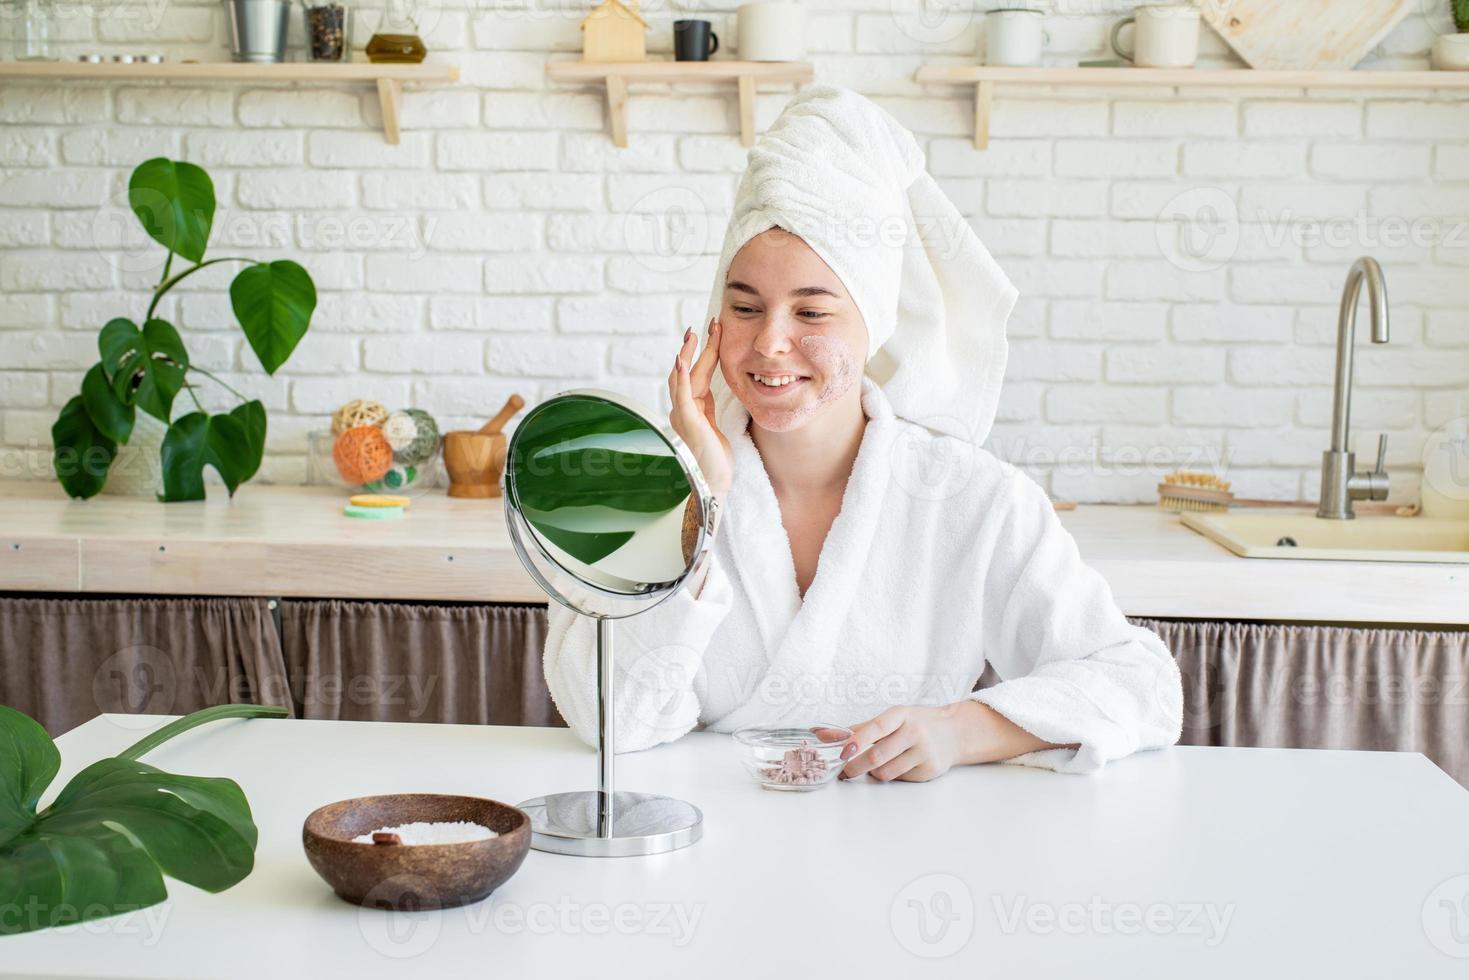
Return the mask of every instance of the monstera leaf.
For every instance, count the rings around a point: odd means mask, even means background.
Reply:
[[[116,757],[101,760],[80,771],[47,808],[37,813],[37,802],[60,768],[60,753],[40,725],[19,711],[0,705],[0,935],[19,933],[124,913],[155,904],[167,897],[164,874],[214,893],[230,888],[251,873],[257,834],[248,803],[238,785],[229,779],[174,775],[136,760],[140,756],[175,735],[221,717],[284,717],[284,708],[252,705],[225,705],[204,709],[165,726]]]
[[[228,414],[211,415],[201,412],[192,413],[175,421],[165,437],[161,448],[164,501],[202,500],[206,497],[203,473],[204,466],[211,466],[217,471],[232,496],[240,484],[251,478],[257,471],[261,462],[266,434],[266,413],[260,401],[251,401],[238,406]]]
[[[212,181],[202,168],[184,162],[155,157],[139,165],[130,177],[128,189],[129,204],[149,236],[169,250],[195,263],[202,261],[210,232],[216,204]]]
[[[166,424],[170,421],[173,401],[182,387],[189,364],[188,354],[176,329],[169,323],[160,319],[148,319],[141,331],[127,318],[116,318],[105,325],[98,338],[102,369],[118,399],[127,405],[134,405]]]
[[[306,332],[316,304],[316,295],[313,280],[299,264],[285,259],[251,266],[238,273],[230,287],[231,304],[248,341],[267,373],[272,375],[289,357]]]
[[[106,481],[108,471],[116,454],[116,443],[101,431],[93,421],[85,406],[83,396],[73,396],[63,409],[52,428],[53,448],[53,467],[61,484],[70,497],[84,499],[89,498],[100,492]]]
[[[644,515],[665,512],[681,504],[692,491],[684,472],[660,436],[637,417],[614,405],[594,399],[569,400],[557,406],[553,420],[537,415],[516,441],[515,480],[517,495],[524,509],[548,513],[562,508],[595,506]]]
[[[108,438],[119,444],[126,444],[131,435],[135,420],[135,407],[119,398],[105,375],[103,365],[99,362],[90,369],[83,379],[81,396],[88,415],[99,431]]]

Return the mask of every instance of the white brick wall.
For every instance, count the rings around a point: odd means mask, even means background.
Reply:
[[[272,424],[265,480],[304,480],[306,433],[353,396],[427,408],[450,426],[478,424],[515,391],[533,401],[570,385],[599,384],[662,404],[667,363],[685,325],[699,326],[732,195],[743,163],[733,90],[702,86],[637,86],[629,103],[629,148],[611,146],[596,90],[545,82],[545,61],[577,57],[578,20],[591,0],[445,0],[422,10],[434,59],[460,64],[463,82],[406,94],[401,145],[383,143],[375,94],[364,87],[8,83],[0,102],[0,476],[47,477],[48,426],[96,355],[95,332],[112,315],[140,316],[159,268],[124,210],[126,174],[149,155],[179,155],[209,168],[221,202],[211,253],[296,258],[312,271],[321,298],[311,334],[277,378],[264,377],[231,322],[227,269],[194,277],[161,310],[180,326],[195,360],[267,403]],[[1469,409],[1469,101],[1436,91],[1009,89],[997,94],[989,151],[970,146],[971,102],[961,89],[917,87],[911,73],[926,60],[970,61],[983,36],[978,14],[911,0],[811,0],[811,51],[818,78],[863,90],[916,132],[935,175],[1023,292],[1011,322],[1012,360],[991,448],[1031,469],[1055,494],[1083,500],[1149,500],[1161,471],[1222,465],[1243,494],[1310,496],[1327,431],[1337,295],[1349,262],[1373,254],[1386,268],[1394,320],[1391,346],[1359,350],[1354,419],[1362,451],[1390,432],[1395,495],[1411,496],[1426,433]],[[160,50],[172,58],[227,58],[221,5],[193,1],[90,9],[59,24],[60,52]],[[1108,25],[1133,3],[1058,4],[1050,25],[1056,64],[1101,56]],[[732,0],[643,0],[652,53],[667,54],[674,17],[710,17],[729,56],[738,50]],[[1370,68],[1424,67],[1433,29],[1416,10],[1369,61]],[[767,126],[789,94],[761,93],[756,123]],[[357,5],[359,48],[377,25],[377,10]],[[1230,64],[1226,46],[1206,31],[1205,60]]]

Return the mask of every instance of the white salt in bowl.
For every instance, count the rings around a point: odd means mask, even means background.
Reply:
[[[854,736],[851,730],[841,726],[820,724],[809,727],[755,727],[739,730],[733,734],[747,772],[766,789],[785,791],[811,791],[827,785],[837,777],[845,763],[840,757],[842,749]]]
[[[386,909],[413,910],[451,907],[481,900],[516,873],[527,855],[531,837],[531,820],[523,810],[498,801],[476,797],[436,794],[394,794],[350,799],[320,807],[307,817],[303,826],[303,846],[310,864],[339,897],[355,904]],[[495,832],[495,837],[448,843],[358,843],[355,838],[382,828],[417,823],[472,823]]]

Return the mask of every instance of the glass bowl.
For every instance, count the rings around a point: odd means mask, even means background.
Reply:
[[[845,764],[840,755],[844,745],[854,736],[850,730],[840,726],[820,724],[809,727],[753,727],[734,732],[733,738],[739,746],[743,762],[750,775],[765,788],[784,791],[808,791],[818,789],[835,779]]]

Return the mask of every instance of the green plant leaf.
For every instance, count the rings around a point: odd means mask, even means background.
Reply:
[[[104,832],[94,835],[69,837],[29,832],[0,849],[0,935],[16,934],[116,915],[156,904],[168,897],[160,871],[147,852],[121,832]]]
[[[250,266],[239,273],[230,285],[231,304],[248,341],[267,373],[272,375],[290,356],[306,332],[316,304],[315,286],[308,273],[298,264],[287,259]]]
[[[88,414],[97,429],[108,438],[119,444],[126,444],[131,434],[135,419],[135,407],[122,402],[111,387],[100,362],[88,371],[83,380],[81,396]]]
[[[94,496],[105,485],[108,471],[116,454],[116,443],[98,429],[86,409],[81,395],[72,398],[63,409],[52,428],[53,450],[53,467],[59,481],[70,497],[85,499]]]
[[[267,433],[267,415],[263,404],[256,399],[235,407],[229,414],[241,423],[241,439],[235,461],[237,479],[239,483],[247,482],[257,473],[262,462]]]
[[[171,425],[161,445],[161,458],[163,485],[162,500],[166,502],[206,499],[203,475],[205,448],[209,425],[209,416],[201,411],[182,416]]]
[[[232,886],[251,873],[258,832],[241,788],[229,779],[175,775],[138,761],[136,757],[174,736],[215,719],[231,717],[282,717],[286,709],[272,706],[221,705],[199,711],[162,727],[117,757],[100,760],[79,772],[44,811],[37,814],[35,804],[58,770],[60,758],[55,745],[35,721],[18,712],[0,705],[0,936],[114,915],[156,904],[167,897],[163,874],[215,893]]]
[[[210,416],[202,412],[192,413],[175,421],[164,438],[161,450],[165,501],[195,500],[206,499],[203,468],[210,465],[218,472],[232,497],[239,485],[257,473],[263,455],[266,421],[264,408],[257,400],[240,405],[230,413]]]
[[[59,768],[61,754],[40,724],[18,711],[0,704],[0,846],[33,822],[39,797],[54,778]]]
[[[243,480],[242,475],[249,464],[248,458],[249,450],[244,422],[232,414],[210,416],[204,446],[204,463],[212,467],[219,473],[231,497]]]
[[[106,324],[99,335],[99,347],[103,369],[117,397],[126,404],[134,405],[166,424],[170,421],[173,402],[183,385],[190,360],[177,331],[168,321],[154,318],[147,321],[141,331],[129,319],[117,318]]]
[[[139,761],[107,757],[80,771],[37,819],[32,832],[38,836],[99,836],[98,828],[119,823],[142,846],[164,874],[209,891],[219,892],[243,879],[252,868],[257,835],[246,800],[239,786],[229,779],[174,775]]]
[[[212,180],[201,167],[160,157],[148,160],[138,166],[131,175],[128,188],[129,203],[149,236],[171,251],[195,263],[202,261],[210,232],[216,204]]]

